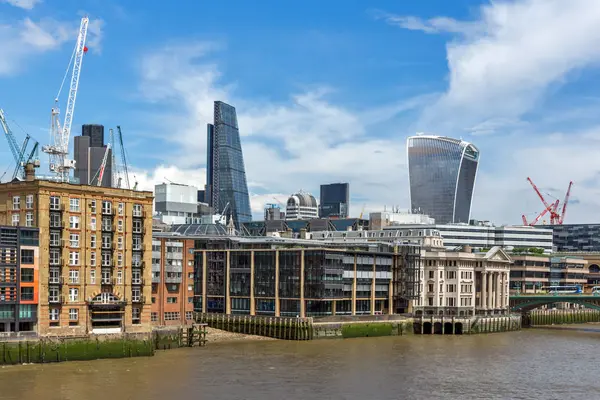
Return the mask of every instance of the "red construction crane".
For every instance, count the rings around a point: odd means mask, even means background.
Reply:
[[[542,217],[548,212],[550,213],[550,223],[553,225],[562,225],[563,223],[570,195],[571,188],[573,184],[572,180],[570,183],[564,200],[561,214],[558,214],[558,209],[560,203],[558,199],[552,203],[547,202],[542,194],[537,187],[529,177],[527,177],[527,181],[529,182],[540,199],[544,205],[544,209],[532,222],[528,223],[525,215],[522,215],[522,218],[524,225],[534,226],[539,220]]]

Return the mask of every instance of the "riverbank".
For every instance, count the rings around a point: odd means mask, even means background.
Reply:
[[[279,339],[269,337],[239,333],[231,332],[214,328],[208,327],[206,328],[207,336],[206,334],[207,343],[226,343],[230,342],[251,341],[275,341]]]

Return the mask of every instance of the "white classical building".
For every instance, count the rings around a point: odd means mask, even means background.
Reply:
[[[420,297],[413,301],[413,312],[418,316],[453,316],[492,315],[509,313],[509,285],[511,258],[500,246],[495,246],[485,253],[473,253],[467,245],[462,251],[448,251],[436,249],[424,249],[421,254],[422,268]]]

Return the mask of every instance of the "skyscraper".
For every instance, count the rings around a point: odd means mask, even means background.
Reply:
[[[435,219],[437,224],[452,223],[469,223],[471,204],[475,180],[479,159],[479,150],[472,144],[464,141],[446,137],[427,135],[410,136],[407,141],[407,153],[408,159],[411,208],[413,212],[421,212]]]
[[[349,183],[333,183],[320,186],[320,208],[319,213],[321,218],[333,217],[342,218],[347,218],[349,210]]]
[[[235,107],[219,101],[214,102],[214,124],[208,124],[207,131],[207,181],[205,199],[213,208],[215,213],[222,213],[227,205],[226,215],[231,216],[236,226],[243,222],[248,222],[252,220],[248,190]]]
[[[74,158],[76,162],[75,167],[74,176],[79,179],[79,183],[87,185],[97,185],[98,174],[107,149],[104,143],[104,125],[82,125],[82,135],[74,137]],[[109,149],[107,161],[101,184],[104,187],[112,187],[112,149]]]

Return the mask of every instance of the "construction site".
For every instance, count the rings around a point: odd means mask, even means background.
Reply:
[[[572,186],[574,181],[570,181],[562,204],[558,198],[551,202],[548,202],[540,190],[528,176],[527,180],[543,204],[544,208],[533,220],[528,221],[526,215],[522,215],[522,221],[524,226],[534,226],[540,222],[540,219],[545,226],[547,221],[543,219],[546,214],[549,214],[549,225],[563,225],[569,201]],[[554,197],[550,194],[546,193],[547,196]]]

